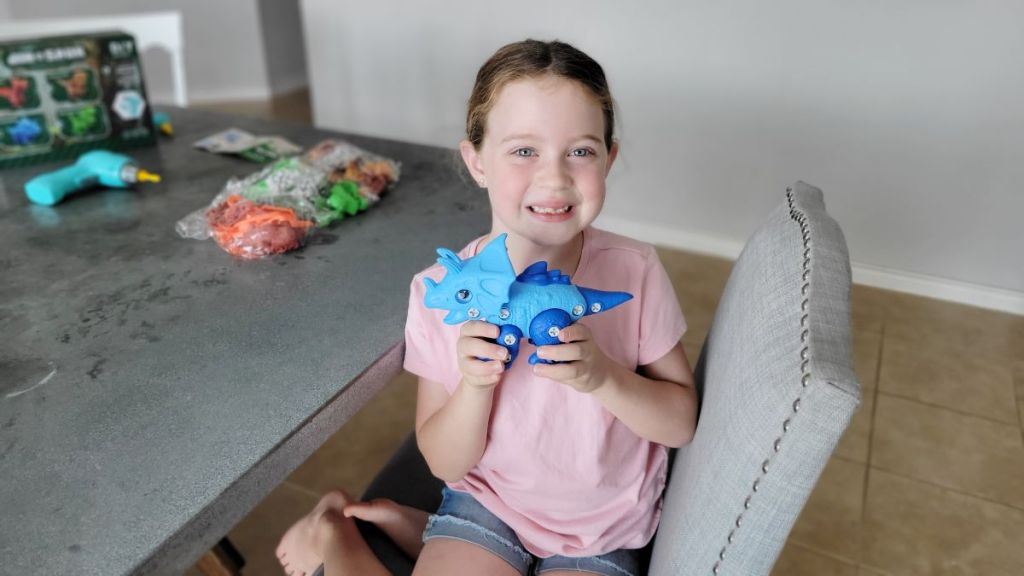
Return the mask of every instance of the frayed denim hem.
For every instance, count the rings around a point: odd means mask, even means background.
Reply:
[[[481,547],[499,556],[507,561],[522,574],[528,574],[530,567],[533,562],[533,557],[519,546],[494,532],[471,521],[449,515],[443,515],[431,514],[423,534],[423,543],[433,538],[449,538],[464,541]],[[456,534],[450,534],[443,532],[431,534],[435,526],[446,524],[464,530],[469,529],[482,536],[499,544],[509,552],[519,559],[520,563],[516,564],[513,559],[481,541],[467,537],[463,538]]]
[[[614,563],[597,556],[576,559],[575,566],[568,566],[563,562],[559,562],[553,565],[538,569],[535,574],[542,574],[546,572],[559,570],[568,571],[575,571],[583,573],[597,574],[602,576],[607,574],[609,570],[599,571],[595,569],[590,569],[580,566],[581,563],[589,562],[593,562],[612,571],[613,573],[625,576],[637,576],[631,572]]]

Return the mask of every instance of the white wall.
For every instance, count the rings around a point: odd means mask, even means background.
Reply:
[[[265,99],[276,93],[305,86],[305,68],[298,8],[296,1],[240,0],[93,0],[87,2],[70,2],[66,0],[4,0],[0,13],[14,19],[56,18],[176,10],[181,11],[183,19],[187,86],[190,102],[225,100]],[[166,95],[170,93],[169,72],[164,73],[165,62],[145,60],[147,88],[155,101],[169,101]]]
[[[305,54],[300,13],[297,0],[259,0],[259,9],[264,55],[266,64],[268,86],[271,94],[279,94],[293,91],[308,85],[305,61]]]
[[[918,280],[917,286],[967,285],[977,298],[1002,297],[1024,314],[1024,112],[1024,2],[998,1],[823,2],[815,0],[626,3],[603,1],[484,3],[467,0],[420,4],[381,0],[369,3],[302,0],[315,121],[323,127],[453,147],[462,136],[466,100],[477,68],[499,45],[526,37],[568,40],[603,64],[619,108],[622,155],[610,178],[610,194],[602,220],[620,228],[643,230],[665,242],[731,255],[781,199],[787,185],[801,178],[825,189],[828,208],[844,228],[857,277],[889,276]]]

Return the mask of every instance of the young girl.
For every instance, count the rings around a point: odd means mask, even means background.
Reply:
[[[352,503],[344,493],[333,493],[285,536],[277,555],[298,575],[325,560],[327,573],[358,569],[360,574],[386,573],[348,524],[352,515],[374,521],[417,559],[415,574],[576,574],[639,575],[643,567],[640,552],[656,531],[667,472],[667,448],[687,444],[696,429],[696,399],[691,369],[680,342],[686,326],[669,280],[652,246],[590,227],[605,202],[605,179],[617,155],[612,100],[601,66],[568,44],[528,40],[503,47],[480,68],[469,102],[466,139],[459,148],[471,176],[490,195],[492,232],[467,244],[457,255],[468,259],[499,234],[507,234],[508,254],[517,273],[540,259],[571,277],[572,283],[601,290],[630,292],[635,299],[598,315],[587,316],[559,333],[560,344],[536,348],[524,342],[516,362],[505,365],[506,350],[491,341],[498,336],[498,326],[473,320],[457,327],[444,324],[445,311],[424,308],[424,278],[440,281],[445,270],[437,264],[413,278],[406,331],[405,369],[419,376],[416,422],[417,443],[433,473],[446,482],[441,507],[430,517],[390,502]],[[533,352],[554,363],[529,365],[525,359]],[[422,545],[408,537],[424,526]]]

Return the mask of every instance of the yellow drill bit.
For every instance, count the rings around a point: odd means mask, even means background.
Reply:
[[[149,172],[145,170],[140,169],[137,173],[136,178],[138,182],[149,182],[158,183],[162,180],[159,174]]]

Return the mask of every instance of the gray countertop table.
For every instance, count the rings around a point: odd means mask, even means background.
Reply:
[[[408,287],[413,274],[431,263],[438,245],[457,249],[490,227],[486,195],[457,173],[454,151],[385,140],[342,135],[304,126],[168,107],[177,135],[153,147],[128,151],[143,167],[162,174],[164,182],[131,190],[98,190],[74,196],[53,208],[30,205],[21,189],[27,178],[62,165],[56,162],[0,173],[0,542],[1,574],[175,574],[192,564],[400,370]],[[191,148],[195,140],[233,125],[257,134],[279,134],[306,148],[328,137],[342,138],[403,163],[401,181],[372,209],[325,229],[301,250],[259,261],[236,261],[211,241],[182,240],[174,231],[175,221],[208,203],[229,177],[251,174],[259,165]]]

